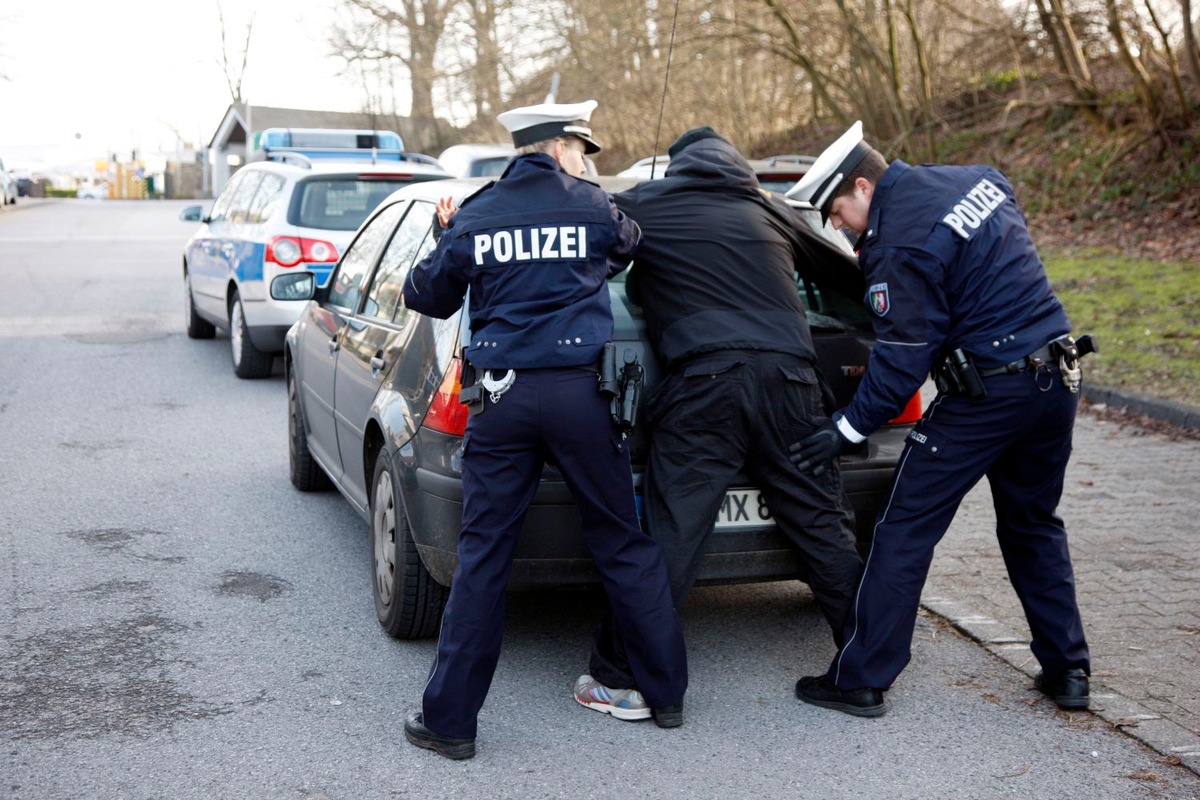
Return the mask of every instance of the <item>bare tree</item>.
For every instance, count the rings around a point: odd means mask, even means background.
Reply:
[[[220,27],[221,49],[220,57],[217,62],[225,77],[233,104],[245,102],[242,96],[242,87],[248,62],[248,56],[253,30],[254,18],[252,14],[246,28],[245,40],[241,50],[240,63],[236,63],[236,56],[231,57],[228,35],[227,25],[221,4],[217,2],[217,9]]]
[[[331,40],[336,52],[351,65],[358,65],[366,72],[374,71],[377,75],[386,76],[397,63],[408,73],[411,98],[410,117],[416,148],[426,149],[442,144],[433,100],[434,87],[438,76],[436,60],[447,14],[460,0],[400,0],[391,4],[372,0],[342,0],[349,22],[336,25]]]
[[[1196,32],[1197,22],[1193,20],[1192,4],[1191,0],[1180,0],[1183,26],[1183,37],[1186,61],[1187,61],[1195,90],[1200,92],[1200,46],[1198,46]]]

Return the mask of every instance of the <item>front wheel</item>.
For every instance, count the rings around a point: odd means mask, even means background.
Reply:
[[[432,637],[436,634],[447,598],[447,589],[434,581],[421,560],[415,545],[398,485],[385,453],[382,449],[376,459],[373,473],[374,487],[371,497],[371,529],[373,561],[373,593],[378,620],[388,635],[400,639],[416,639]]]
[[[240,296],[235,292],[230,303],[230,335],[232,359],[235,373],[241,379],[257,379],[269,377],[273,367],[273,355],[258,350],[251,341]]]

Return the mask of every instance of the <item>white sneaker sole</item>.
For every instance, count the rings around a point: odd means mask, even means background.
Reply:
[[[652,718],[651,708],[635,709],[627,709],[600,702],[593,702],[585,700],[578,695],[573,693],[575,701],[583,706],[602,713],[607,713],[618,719],[625,721],[638,721]]]

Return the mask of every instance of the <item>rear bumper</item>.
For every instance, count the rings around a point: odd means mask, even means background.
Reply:
[[[564,481],[543,480],[529,509],[514,561],[511,587],[598,584],[600,579],[580,533],[579,514]],[[449,585],[457,561],[456,548],[462,517],[463,490],[460,478],[418,467],[409,473],[405,497],[414,540],[428,571],[440,584]],[[800,575],[798,558],[786,538],[772,525],[715,530],[698,579],[699,584],[735,583],[795,579]],[[869,542],[876,514],[889,486],[907,427],[873,437],[870,453],[842,462],[843,485],[855,511],[860,550]]]

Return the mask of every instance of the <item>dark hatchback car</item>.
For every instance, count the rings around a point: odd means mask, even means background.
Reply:
[[[477,178],[413,184],[391,195],[362,226],[325,287],[303,272],[276,277],[271,293],[280,300],[310,299],[286,337],[284,357],[289,404],[290,471],[293,484],[305,492],[335,485],[369,524],[373,543],[373,591],[379,622],[397,638],[418,638],[435,634],[456,562],[456,544],[462,515],[461,444],[467,421],[466,407],[460,403],[460,341],[467,341],[469,321],[463,311],[443,321],[407,310],[400,293],[409,269],[434,247],[430,226],[437,199],[451,194],[458,204],[486,182]],[[729,491],[699,580],[701,584],[797,579],[798,559],[774,526],[756,488],[741,481]],[[599,579],[580,535],[578,514],[560,473],[547,465],[517,551],[512,582],[513,587],[591,584]],[[870,321],[860,298],[842,295],[820,286],[800,284],[822,369],[841,404],[847,401],[861,379],[873,341]],[[844,483],[857,515],[860,541],[867,534],[895,467],[907,432],[921,410],[916,396],[902,419],[872,436],[865,451],[841,457]],[[628,300],[622,278],[610,281],[618,359],[634,354],[646,371],[645,397],[658,378],[658,368],[646,342],[641,309]],[[815,211],[802,211],[829,244],[830,257],[846,259],[846,269],[855,269],[843,236],[820,226]],[[640,487],[647,444],[645,431],[637,430],[631,442],[635,486]],[[596,181],[612,192],[633,185],[633,179],[601,178]]]

